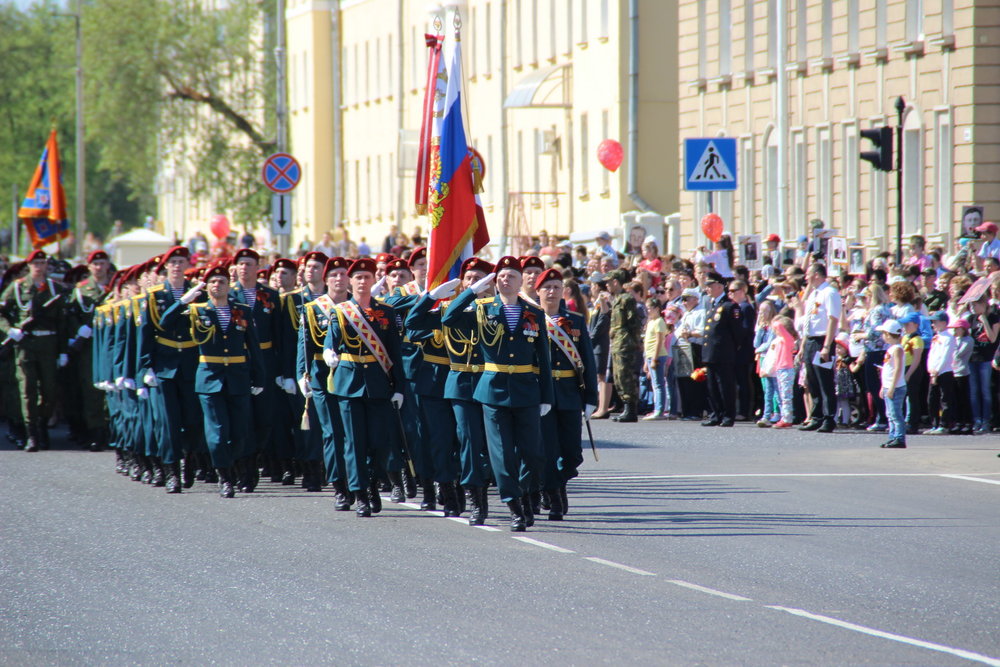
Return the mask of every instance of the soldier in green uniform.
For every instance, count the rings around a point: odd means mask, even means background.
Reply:
[[[7,334],[8,345],[14,345],[17,383],[20,399],[22,417],[27,426],[28,439],[25,451],[33,452],[49,447],[48,423],[57,391],[56,370],[68,363],[64,293],[48,276],[48,258],[42,250],[35,250],[26,259],[30,275],[15,281],[0,296],[0,331]]]
[[[24,449],[27,436],[26,428],[21,415],[20,399],[16,377],[16,368],[13,342],[0,345],[0,393],[3,403],[3,413],[8,425],[7,438],[19,449]],[[27,270],[27,264],[22,261],[10,265],[4,273],[0,286],[0,294]]]
[[[641,318],[635,298],[623,287],[629,280],[629,273],[622,269],[617,269],[607,274],[607,287],[614,300],[611,309],[610,339],[614,386],[625,406],[623,412],[611,419],[618,422],[635,422],[639,419],[637,407],[639,386],[637,371],[640,360],[642,328]]]
[[[90,451],[101,451],[107,444],[107,414],[104,393],[95,387],[92,373],[94,352],[91,343],[93,332],[95,308],[101,305],[107,297],[110,266],[110,259],[104,250],[94,250],[87,256],[86,265],[89,276],[75,285],[67,304],[68,329],[73,341],[69,348],[74,351],[72,362],[76,369],[74,380],[77,384],[86,439]]]

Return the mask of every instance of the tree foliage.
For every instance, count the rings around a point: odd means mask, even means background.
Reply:
[[[271,115],[274,88],[264,54],[270,24],[263,5],[247,0],[211,3],[198,0],[91,0],[84,9],[84,35],[88,48],[86,58],[89,135],[102,144],[101,166],[135,185],[154,183],[163,164],[186,177],[194,196],[211,196],[219,209],[233,209],[237,224],[257,221],[268,208],[268,196],[259,179],[259,164],[275,147]]]

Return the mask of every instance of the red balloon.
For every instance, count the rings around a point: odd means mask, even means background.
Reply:
[[[717,213],[708,213],[701,219],[701,228],[704,234],[713,242],[718,242],[722,234],[724,226],[722,218]]]
[[[605,139],[598,145],[598,158],[601,164],[611,172],[615,172],[621,164],[623,160],[623,149],[621,145],[618,141],[611,139]]]
[[[209,227],[213,235],[220,239],[227,237],[230,232],[230,223],[227,217],[222,214],[217,214],[212,217]]]

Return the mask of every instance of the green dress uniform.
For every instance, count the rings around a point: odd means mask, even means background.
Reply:
[[[494,475],[501,498],[511,507],[512,515],[524,516],[520,503],[521,497],[538,488],[543,461],[540,440],[540,404],[553,405],[553,391],[547,333],[545,329],[544,313],[521,299],[517,301],[520,311],[514,327],[509,326],[501,297],[478,298],[470,288],[453,300],[442,317],[442,325],[476,332],[477,342],[483,356],[484,370],[475,387],[473,398],[483,406],[487,442]],[[522,460],[528,475],[528,479],[521,479],[520,471]]]
[[[68,353],[67,345],[64,291],[49,278],[37,286],[28,276],[14,281],[0,296],[0,332],[7,334],[13,329],[21,330],[23,337],[19,342],[9,338],[5,345],[13,345],[21,415],[28,429],[30,451],[35,451],[39,446],[48,447],[48,425],[57,393],[56,374],[59,357]]]
[[[274,446],[274,456],[280,461],[281,473],[281,484],[286,485],[295,485],[295,470],[294,461],[300,452],[306,452],[306,440],[311,434],[301,428],[301,421],[305,408],[305,398],[296,387],[293,392],[282,391],[281,396],[276,402],[274,427],[275,435],[272,439]],[[277,334],[277,372],[284,385],[286,380],[295,381],[298,377],[296,368],[301,322],[302,294],[300,288],[280,295]]]
[[[560,519],[566,512],[566,483],[578,475],[578,468],[583,463],[581,414],[585,405],[597,406],[596,362],[587,326],[582,316],[561,306],[556,317],[545,316],[549,334],[554,394],[553,409],[542,418],[542,440],[545,452],[545,465],[542,488],[549,496],[550,519]]]
[[[338,304],[329,322],[325,347],[338,354],[339,362],[332,374],[331,393],[338,398],[339,408],[346,435],[345,459],[348,487],[358,498],[358,514],[364,516],[368,506],[359,494],[364,491],[377,496],[377,489],[369,489],[373,479],[390,468],[393,430],[399,422],[390,398],[396,393],[402,393],[405,380],[400,352],[400,335],[393,307],[372,300],[368,308],[362,308],[353,297],[343,304]],[[363,321],[361,325],[375,338],[367,343],[346,313],[348,309],[355,309]],[[377,351],[384,355],[381,360],[375,356]]]
[[[322,463],[327,442],[335,438],[330,414],[332,409],[327,391],[327,380],[330,370],[322,359],[322,351],[329,319],[328,309],[329,301],[318,303],[324,295],[305,286],[301,289],[300,322],[296,347],[296,367],[293,376],[297,380],[306,376],[311,394],[306,403],[310,428],[304,435],[304,449],[298,452],[297,458],[304,464],[303,486],[310,491],[320,491],[322,487]],[[339,477],[339,471],[332,471]]]
[[[93,372],[95,351],[92,342],[95,327],[96,309],[106,300],[108,293],[106,288],[91,276],[76,285],[67,300],[66,310],[69,334],[71,338],[71,363],[75,371],[73,379],[78,388],[76,393],[79,397],[82,422],[91,449],[97,451],[107,444],[107,430],[108,418],[104,392],[94,387]]]

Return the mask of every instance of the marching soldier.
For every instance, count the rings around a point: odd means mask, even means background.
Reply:
[[[230,498],[235,496],[233,467],[240,454],[247,451],[250,425],[251,397],[263,393],[264,372],[254,320],[250,308],[230,297],[230,277],[227,268],[218,264],[205,272],[205,281],[193,287],[180,298],[179,303],[189,305],[187,318],[183,318],[181,309],[175,307],[163,314],[163,323],[167,328],[174,324],[173,320],[186,321],[191,339],[197,346],[197,363],[194,390],[199,399],[204,417],[204,429],[211,460],[219,479],[221,497]],[[207,292],[208,302],[194,303],[203,289]]]
[[[561,520],[568,509],[566,483],[578,475],[578,468],[583,462],[581,443],[582,439],[581,410],[585,419],[589,419],[597,405],[596,365],[587,327],[583,317],[577,313],[569,311],[562,303],[563,279],[560,270],[548,269],[537,278],[536,287],[544,312],[549,335],[554,397],[553,409],[542,418],[542,440],[546,453],[542,489],[548,497],[549,520]]]
[[[298,265],[291,259],[280,258],[275,261],[271,271],[272,287],[279,291],[279,311],[277,333],[276,385],[284,392],[284,400],[279,399],[276,406],[273,445],[273,453],[280,463],[274,467],[272,481],[288,486],[295,485],[295,470],[294,461],[297,451],[304,451],[306,433],[300,427],[300,421],[304,411],[305,397],[300,393],[296,384],[296,351],[299,346],[298,339],[300,320],[301,291],[296,287]]]
[[[453,301],[442,318],[442,325],[474,328],[484,360],[484,371],[475,388],[474,399],[483,405],[487,441],[494,474],[501,498],[507,504],[511,514],[510,530],[521,533],[534,522],[530,500],[522,497],[539,488],[538,476],[543,471],[540,439],[540,419],[552,409],[553,394],[547,332],[544,328],[544,313],[519,298],[523,278],[519,259],[507,256],[496,264],[497,271],[474,283]],[[495,276],[498,296],[490,298],[476,298],[489,288]],[[526,472],[526,476],[519,475],[522,463]]]
[[[0,331],[8,335],[3,345],[13,345],[22,419],[27,424],[28,439],[25,451],[32,452],[49,448],[48,424],[57,391],[56,370],[68,363],[64,292],[48,276],[48,258],[42,250],[34,250],[26,259],[29,275],[14,281],[0,296]]]
[[[613,381],[614,386],[624,404],[624,411],[612,418],[613,421],[625,423],[638,421],[638,399],[639,385],[637,373],[640,361],[642,327],[641,316],[635,299],[629,291],[623,289],[629,278],[628,272],[622,269],[617,269],[607,274],[607,287],[614,300],[611,309],[611,319],[610,332]]]
[[[404,399],[402,389],[404,381],[400,353],[400,337],[394,308],[371,299],[371,290],[375,280],[376,264],[368,258],[354,261],[348,271],[353,298],[336,306],[328,328],[324,357],[327,364],[333,370],[331,379],[332,393],[337,397],[346,435],[345,459],[349,490],[354,492],[357,501],[356,512],[359,517],[370,517],[373,511],[372,502],[379,492],[372,470],[377,474],[388,470],[391,463],[391,425],[398,422],[398,417],[392,413],[401,407]]]
[[[539,306],[539,296],[535,287],[536,282],[538,278],[546,269],[544,261],[540,257],[531,255],[533,256],[525,256],[520,258],[523,270],[523,275],[522,296],[526,298],[532,305]]]
[[[702,360],[706,367],[709,399],[710,417],[701,425],[732,427],[735,421],[735,362],[741,327],[741,315],[739,306],[727,297],[725,281],[720,274],[711,271],[707,276],[705,284],[710,300],[706,311]]]
[[[22,418],[19,393],[17,385],[15,356],[12,343],[5,343],[0,348],[0,391],[2,395],[4,416],[8,424],[8,431],[7,438],[19,449],[24,449],[27,436],[26,428]],[[27,270],[27,263],[22,261],[11,264],[4,273],[0,285],[0,294]]]
[[[74,350],[74,363],[77,371],[75,379],[79,387],[78,394],[80,398],[83,422],[90,451],[101,451],[107,444],[107,413],[104,394],[93,386],[92,371],[94,360],[94,347],[91,343],[96,308],[103,303],[108,294],[107,286],[109,281],[110,259],[104,250],[94,250],[85,258],[89,276],[75,286],[68,300],[67,311],[69,330],[73,338],[70,348]]]

